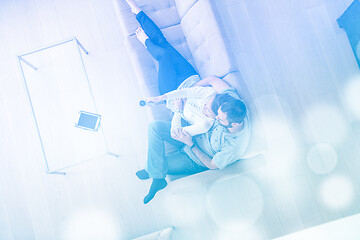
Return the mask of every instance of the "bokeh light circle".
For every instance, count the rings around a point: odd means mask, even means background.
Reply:
[[[101,211],[82,211],[76,213],[67,220],[65,227],[65,232],[64,230],[63,240],[100,240],[104,239],[111,240],[116,240],[120,238],[118,231],[118,226],[115,222],[111,215],[105,213]]]
[[[320,174],[324,174],[329,173],[336,167],[337,163],[337,154],[336,152],[330,145],[326,144],[317,144],[314,146],[308,151],[307,156],[307,163],[309,168],[315,173]]]
[[[247,229],[254,224],[262,213],[263,203],[263,197],[258,185],[252,179],[242,176],[234,176],[214,182],[209,189],[207,197],[208,197],[207,206],[209,214],[214,222],[223,229],[231,231],[242,231]]]
[[[360,120],[360,77],[358,77],[350,80],[345,88],[344,101],[345,99],[345,106],[348,111],[351,115],[353,117],[357,120]]]
[[[294,166],[297,162],[299,157],[298,146],[296,132],[292,127],[287,119],[278,116],[268,115],[263,115],[259,118],[261,123],[256,122],[259,120],[255,121],[255,124],[260,124],[262,129],[261,135],[264,139],[266,144],[266,150],[262,151],[266,159],[266,174],[270,179],[277,178],[281,176],[285,177],[293,174]]]
[[[283,116],[289,119],[291,119],[293,114],[292,109],[289,105],[285,99],[277,95],[273,95],[269,94],[270,95],[263,95],[256,98],[253,102],[254,105],[259,112],[263,115],[276,115]]]
[[[320,142],[327,143],[332,145],[336,145],[342,142],[346,137],[348,133],[348,128],[349,128],[347,119],[345,117],[343,112],[339,110],[336,106],[328,104],[320,104],[312,106],[307,112],[306,115],[306,121],[304,127],[304,131],[307,135],[312,137],[316,142]]]
[[[206,202],[206,198],[205,194],[201,191],[195,190],[190,188],[185,191],[179,191],[182,193],[178,195],[179,189],[175,194],[173,193],[164,195],[165,198],[164,205],[166,212],[172,220],[172,224],[178,228],[185,228],[189,229],[197,227],[200,223],[206,221],[208,218],[207,210],[203,203]]]
[[[354,189],[352,184],[348,179],[344,177],[336,176],[337,177],[332,177],[327,179],[322,183],[320,191],[321,197],[326,206],[332,209],[342,209],[348,206],[352,201],[354,197]]]

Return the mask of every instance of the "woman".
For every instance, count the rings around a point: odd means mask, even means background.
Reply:
[[[175,90],[157,97],[149,98],[145,101],[156,103],[166,100],[167,102],[167,107],[174,112],[174,114],[171,125],[171,134],[175,133],[181,128],[192,136],[204,133],[208,131],[214,123],[218,108],[224,102],[232,97],[228,94],[216,94],[216,91],[211,87],[194,86],[194,87]],[[184,119],[189,125],[183,127],[181,119]]]

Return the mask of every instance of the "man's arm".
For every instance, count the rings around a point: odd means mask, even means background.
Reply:
[[[177,140],[182,142],[192,149],[192,151],[201,162],[208,168],[213,170],[218,169],[218,167],[215,163],[211,157],[210,157],[195,145],[194,144],[192,140],[192,136],[182,129],[178,129],[174,134],[173,138]]]
[[[210,86],[218,93],[230,88],[232,87],[223,80],[215,76],[210,76],[201,80],[195,84],[193,85],[196,86]]]
[[[211,158],[205,153],[195,145],[192,149],[192,151],[203,164],[207,167],[212,170],[218,169],[218,167],[215,163],[212,158]]]
[[[183,127],[183,131],[184,129],[189,135],[193,136],[204,133],[208,132],[211,127],[213,123],[213,122],[197,122],[193,124],[188,126]]]

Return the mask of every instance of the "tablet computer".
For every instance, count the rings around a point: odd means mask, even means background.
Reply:
[[[79,111],[78,120],[79,121],[75,124],[75,128],[76,127],[87,130],[96,131],[97,131],[100,124],[101,116],[101,115],[96,114],[83,111]]]

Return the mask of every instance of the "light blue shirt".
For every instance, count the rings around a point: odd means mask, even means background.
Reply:
[[[250,132],[251,128],[250,123],[247,111],[247,115],[244,120],[244,124],[243,129],[239,132],[235,133],[231,133],[216,120],[214,124],[208,132],[203,134],[198,135],[193,138],[194,143],[203,151],[210,157],[211,157],[220,170],[221,169],[238,160],[243,157],[249,144],[250,138]],[[188,146],[185,146],[183,150],[184,150],[191,159],[199,165],[204,166],[204,165],[196,156]],[[223,92],[231,95],[240,99],[234,89],[228,89]]]

